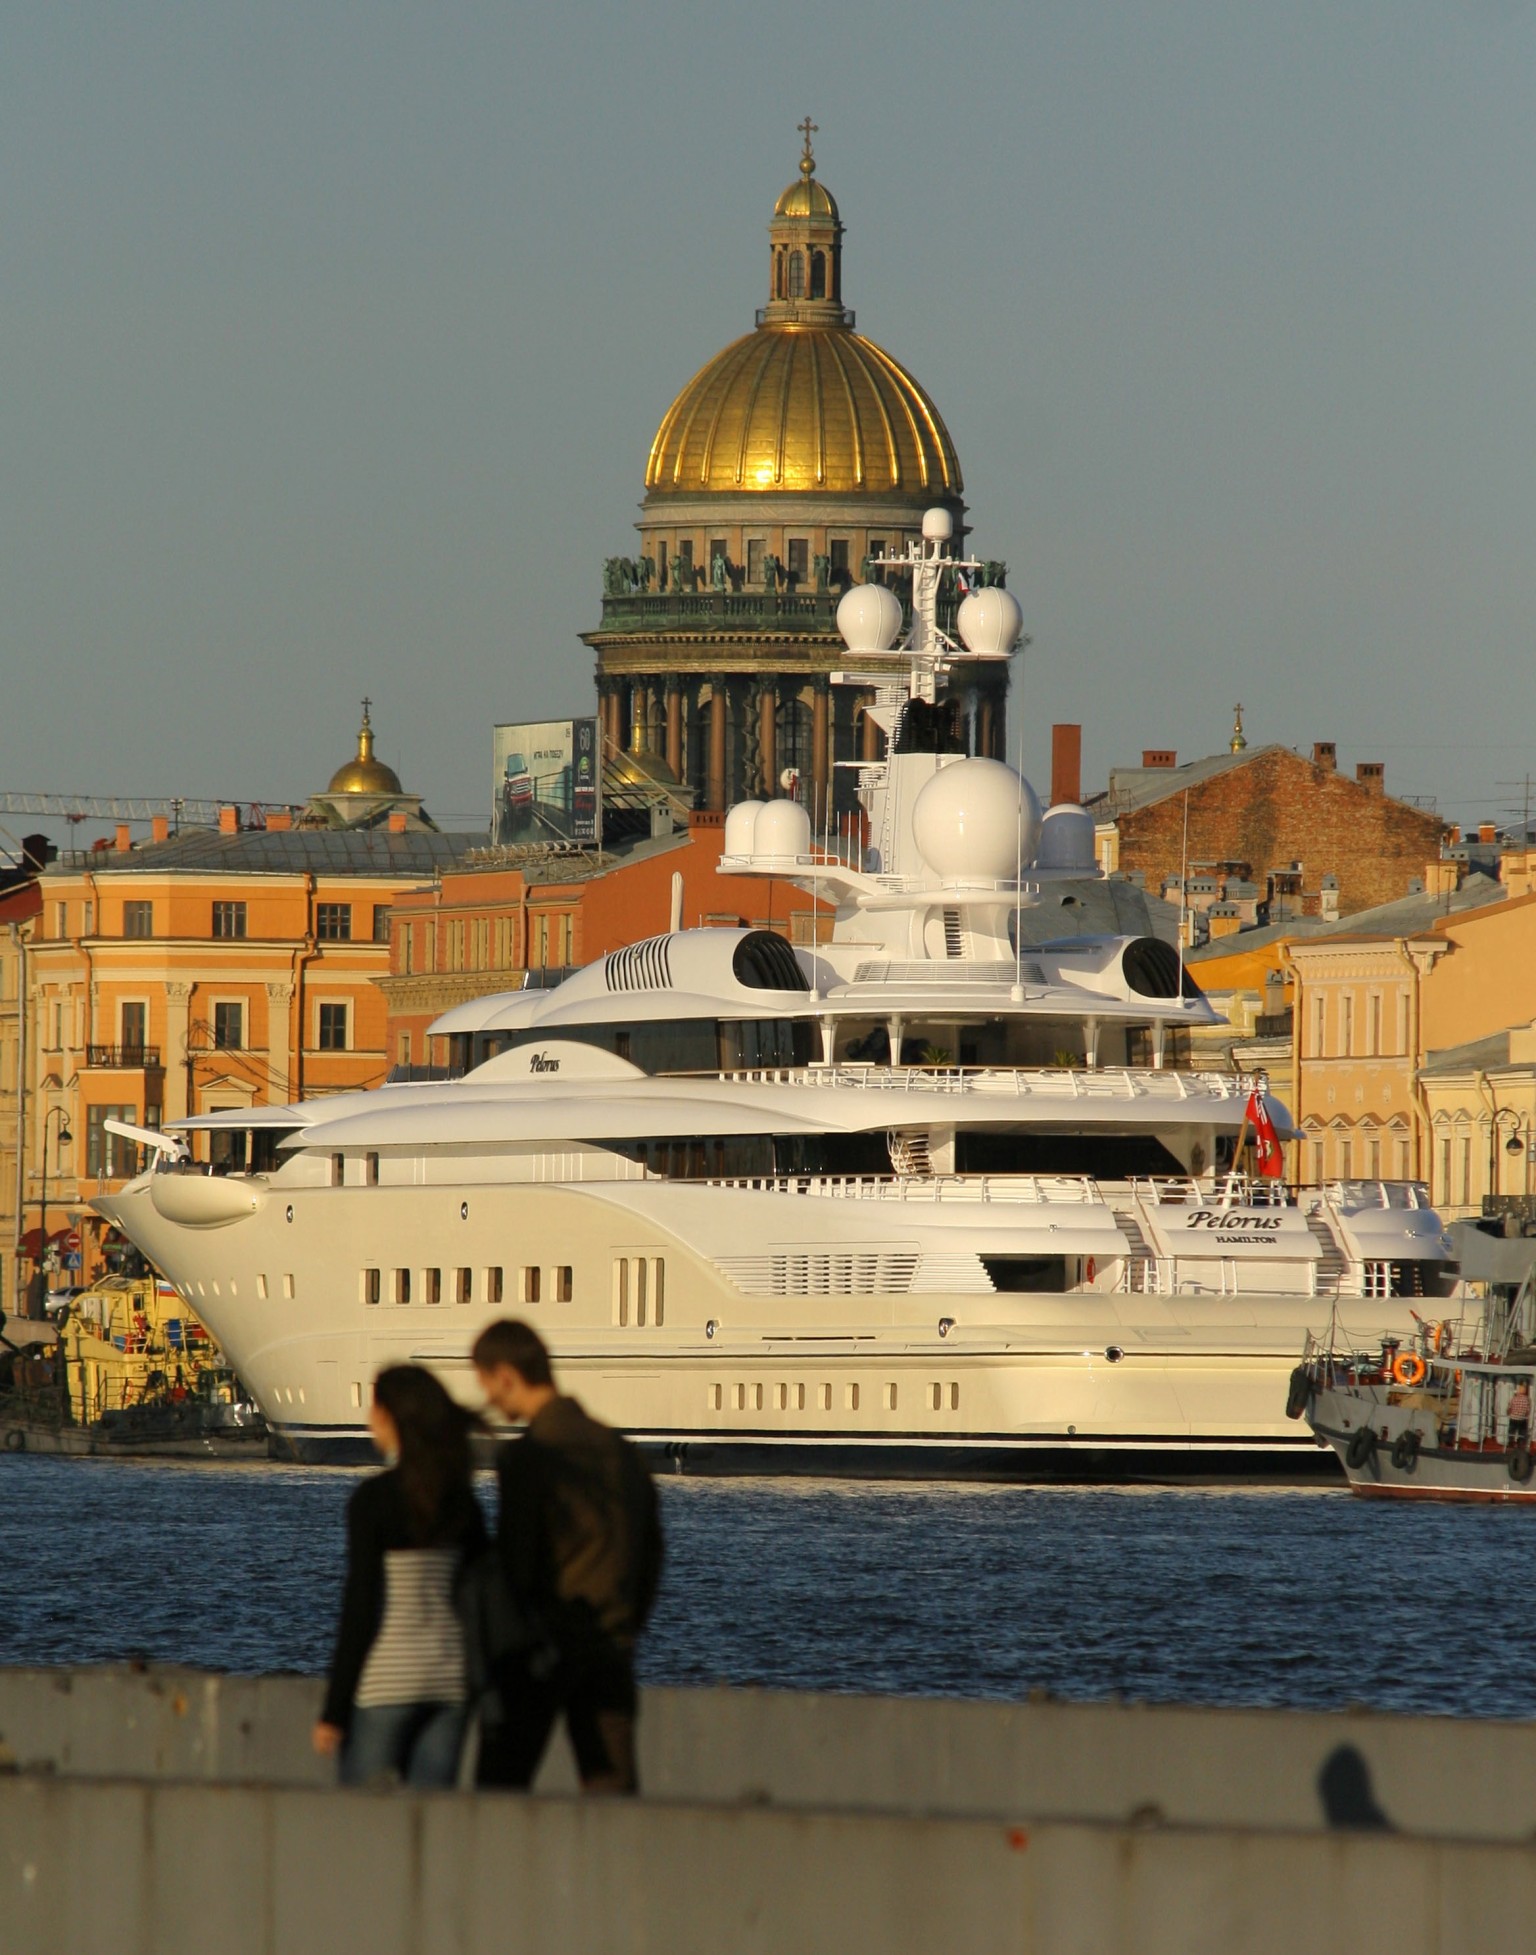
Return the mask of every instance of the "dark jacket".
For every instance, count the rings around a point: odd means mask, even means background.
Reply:
[[[498,1538],[512,1587],[524,1604],[544,1617],[558,1639],[587,1625],[621,1648],[630,1646],[649,1615],[659,1583],[663,1543],[653,1478],[636,1448],[611,1428],[587,1415],[575,1399],[559,1395],[537,1414],[522,1437],[503,1447],[499,1462],[500,1510]]]
[[[353,1699],[366,1660],[382,1624],[386,1590],[384,1555],[391,1551],[423,1547],[456,1546],[466,1558],[483,1547],[487,1537],[482,1513],[472,1491],[466,1488],[461,1498],[454,1498],[425,1539],[408,1511],[396,1467],[366,1479],[352,1495],[347,1507],[347,1565],[341,1613],[321,1721],[346,1729],[350,1723]]]

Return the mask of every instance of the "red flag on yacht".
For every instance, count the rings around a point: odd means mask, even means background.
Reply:
[[[1263,1096],[1256,1091],[1250,1094],[1245,1117],[1252,1125],[1254,1131],[1257,1172],[1263,1178],[1280,1178],[1283,1172],[1280,1144]]]

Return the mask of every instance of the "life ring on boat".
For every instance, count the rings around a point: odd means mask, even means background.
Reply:
[[[1453,1341],[1453,1331],[1450,1322],[1441,1320],[1430,1325],[1426,1333],[1426,1341],[1429,1349],[1435,1356],[1443,1356],[1450,1348]]]
[[[1416,1470],[1423,1437],[1415,1428],[1408,1428],[1398,1435],[1391,1452],[1391,1464],[1398,1470],[1411,1474]]]
[[[14,1452],[21,1452],[26,1449],[27,1439],[25,1429],[18,1427],[8,1429],[5,1435],[5,1449]]]
[[[1412,1388],[1421,1385],[1428,1375],[1428,1364],[1417,1353],[1407,1352],[1399,1355],[1393,1363],[1392,1376],[1395,1382],[1401,1386]]]
[[[1517,1484],[1524,1484],[1530,1481],[1536,1463],[1528,1446],[1520,1446],[1510,1453],[1508,1460],[1508,1476]]]
[[[1346,1462],[1352,1469],[1360,1470],[1374,1457],[1378,1443],[1374,1429],[1366,1425],[1361,1427],[1353,1434],[1346,1451]]]
[[[1311,1377],[1305,1366],[1297,1365],[1290,1375],[1288,1396],[1286,1406],[1286,1417],[1295,1420],[1302,1417],[1313,1395],[1313,1385]]]

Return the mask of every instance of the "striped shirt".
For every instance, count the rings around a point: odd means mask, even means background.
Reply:
[[[452,1589],[459,1558],[454,1549],[395,1549],[384,1555],[385,1595],[382,1623],[363,1666],[353,1701],[359,1707],[430,1702],[448,1703],[460,1701],[466,1693],[463,1633],[453,1605]]]

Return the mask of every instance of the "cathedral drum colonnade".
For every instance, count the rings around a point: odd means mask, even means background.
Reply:
[[[837,764],[879,758],[881,736],[864,709],[874,689],[830,683],[848,661],[834,622],[837,600],[854,582],[888,579],[905,604],[909,596],[898,571],[879,568],[921,534],[923,511],[941,506],[953,516],[955,554],[966,554],[960,463],[946,426],[926,391],[888,354],[858,331],[843,298],[842,225],[835,199],[816,176],[808,120],[798,178],[779,196],[770,225],[769,298],[753,329],[708,361],[680,392],[661,421],[648,459],[638,555],[606,561],[601,629],[582,634],[594,651],[605,752],[635,756],[650,773],[680,779],[708,809],[783,792],[783,775],[795,772],[818,827],[854,811],[856,768]],[[949,703],[965,746],[984,755],[1003,756],[1006,667],[967,676]],[[939,622],[950,623],[960,591],[945,589]],[[1001,563],[986,565],[983,581],[1003,581]]]

